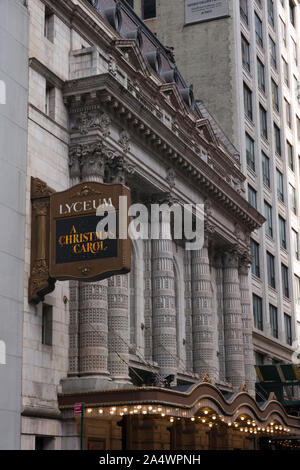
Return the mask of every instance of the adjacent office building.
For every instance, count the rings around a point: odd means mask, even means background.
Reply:
[[[1,318],[0,341],[0,449],[20,449],[22,343],[24,286],[25,232],[25,209],[27,122],[28,84],[28,13],[24,0],[0,0],[0,44],[0,156],[0,214],[1,224],[0,247],[0,314]]]
[[[267,222],[251,236],[251,249],[253,258],[251,290],[254,325],[253,340],[257,365],[290,361],[297,336],[300,337],[300,267],[299,236],[300,106],[299,55],[300,7],[295,0],[239,0],[224,0],[216,2],[201,2],[186,0],[158,1],[136,0],[130,2],[148,25],[167,46],[173,47],[178,67],[184,71],[185,78],[194,85],[194,95],[203,101],[218,123],[239,151],[242,169],[247,178],[244,190],[250,204],[264,214]],[[200,110],[203,102],[199,102]]]

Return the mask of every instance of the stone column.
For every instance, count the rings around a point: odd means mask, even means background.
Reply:
[[[78,341],[79,337],[79,282],[70,280],[69,283],[69,333],[69,376],[79,376],[79,345]],[[70,149],[69,156],[70,185],[71,187],[81,182],[80,181],[81,173],[80,169],[81,157],[81,146],[78,145]]]
[[[194,372],[200,374],[206,373],[215,380],[217,379],[216,354],[216,344],[217,340],[215,336],[214,329],[213,301],[210,264],[208,250],[208,237],[205,237],[203,249],[191,252],[192,266],[192,298],[193,350],[193,356]]]
[[[153,326],[153,360],[159,364],[161,377],[163,378],[174,373],[176,380],[177,368],[177,349],[176,326],[175,292],[174,283],[173,246],[173,240],[168,238],[170,231],[170,227],[168,223],[160,222],[160,239],[152,240],[152,298],[153,318],[152,322]]]
[[[152,361],[153,357],[153,338],[152,315],[152,265],[151,261],[152,257],[151,248],[151,240],[144,240],[144,272],[145,286],[144,295],[145,309],[144,313],[145,323],[145,359],[148,361]]]
[[[184,268],[185,278],[184,282],[185,286],[185,327],[186,331],[185,336],[186,362],[187,371],[192,372],[193,370],[193,345],[192,322],[193,317],[192,314],[192,289],[191,282],[192,284],[191,275],[191,255],[192,251],[185,250],[184,257]]]
[[[111,375],[112,380],[119,383],[130,383],[129,370],[130,325],[129,320],[129,275],[119,275],[108,278],[108,369]],[[125,184],[125,162],[123,156],[117,154],[110,160],[110,182],[114,183]]]
[[[242,311],[241,306],[241,300],[239,274],[238,270],[239,262],[237,254],[233,251],[229,251],[225,253],[223,261],[223,283],[224,295],[223,299],[224,311],[224,336],[225,356],[226,378],[232,384],[235,389],[245,384],[244,346],[243,341]]]
[[[108,353],[107,338],[108,332],[107,309],[107,280],[89,283],[80,282],[79,287],[79,376],[96,376],[100,378],[109,378],[109,374],[107,365]],[[81,178],[82,182],[103,182],[105,163],[101,143],[82,147],[81,162]]]
[[[253,340],[253,317],[251,309],[251,303],[249,293],[249,259],[243,258],[240,263],[239,271],[242,313],[243,331],[244,356],[245,366],[245,383],[248,391],[251,395],[255,396],[255,374],[254,363]]]
[[[224,381],[226,380],[225,361],[224,335],[224,326],[223,303],[223,268],[222,255],[218,253],[215,258],[216,284],[217,291],[216,295],[217,301],[217,313],[218,327],[217,325],[218,333],[218,339],[219,361],[219,376],[220,380]]]

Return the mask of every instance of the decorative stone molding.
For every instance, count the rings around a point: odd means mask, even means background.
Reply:
[[[124,153],[128,153],[130,150],[130,143],[131,139],[129,134],[126,130],[122,130],[122,131],[120,134],[118,143],[119,143]]]
[[[31,266],[28,291],[28,298],[29,302],[37,303],[44,300],[45,295],[53,291],[55,286],[55,279],[52,279],[49,274],[49,243],[50,221],[50,196],[54,191],[45,183],[37,178],[31,178],[31,204],[32,208],[31,223]]]

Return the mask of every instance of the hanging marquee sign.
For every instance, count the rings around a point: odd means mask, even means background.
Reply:
[[[44,300],[44,296],[54,290],[56,280],[62,280],[97,281],[118,274],[127,274],[130,270],[131,259],[130,254],[131,250],[130,241],[127,235],[128,225],[128,208],[130,204],[130,189],[120,184],[105,184],[93,182],[82,183],[62,192],[56,192],[45,183],[37,178],[31,178],[31,262],[28,295],[28,301],[36,303]]]
[[[50,202],[50,276],[58,280],[64,280],[71,279],[85,281],[93,281],[103,279],[114,274],[124,274],[130,271],[130,241],[127,236],[128,217],[126,208],[130,205],[130,190],[122,184],[106,184],[91,182],[82,183],[62,192],[51,194]],[[125,238],[120,238],[121,224],[125,225]],[[120,214],[120,200],[125,201],[124,213]]]

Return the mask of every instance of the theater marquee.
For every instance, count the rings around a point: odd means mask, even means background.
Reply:
[[[119,184],[105,184],[93,182],[81,183],[65,191],[56,193],[42,181],[32,177],[31,186],[32,218],[31,249],[31,268],[28,293],[29,301],[37,303],[43,300],[45,295],[54,290],[56,280],[76,280],[88,282],[100,280],[118,274],[127,274],[130,270],[130,240],[127,236],[128,220],[128,208],[130,204],[130,191],[126,186]],[[108,226],[106,222],[109,215],[113,217],[115,223]],[[120,205],[123,201],[125,209],[121,210]]]
[[[229,9],[228,0],[185,0],[185,24],[189,24],[223,18],[229,16]]]

